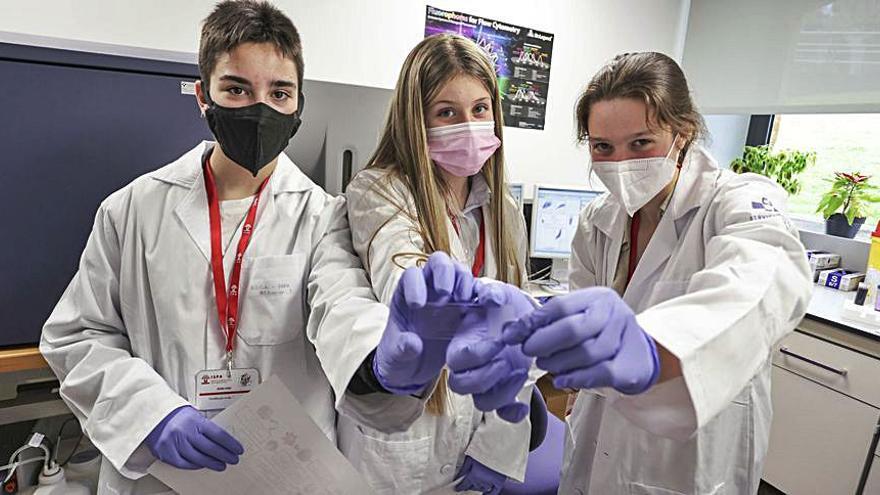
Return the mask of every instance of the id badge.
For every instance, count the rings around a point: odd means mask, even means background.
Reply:
[[[196,408],[202,411],[219,410],[227,408],[237,399],[252,391],[261,381],[259,371],[254,368],[234,368],[230,369],[202,370],[196,374]]]

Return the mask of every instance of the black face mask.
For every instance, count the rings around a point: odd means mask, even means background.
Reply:
[[[259,171],[279,155],[286,147],[289,141],[297,131],[301,123],[300,117],[304,104],[304,98],[300,92],[298,110],[292,114],[283,114],[263,103],[237,108],[222,107],[212,102],[205,114],[209,126],[224,153],[233,161],[250,172],[256,177]]]

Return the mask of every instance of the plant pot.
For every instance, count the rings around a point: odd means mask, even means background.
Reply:
[[[846,216],[840,213],[835,213],[826,220],[826,234],[831,235],[848,238],[854,238],[864,223],[866,219],[865,217],[861,217],[855,218],[851,226],[848,222]]]

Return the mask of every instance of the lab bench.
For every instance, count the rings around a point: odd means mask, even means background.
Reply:
[[[843,292],[816,286],[806,317],[792,334],[783,339],[774,349],[772,357],[772,391],[773,417],[768,454],[763,479],[787,494],[853,494],[880,495],[880,451],[876,448],[880,429],[880,329],[843,319],[840,314],[843,302],[854,297],[854,292]]]
[[[0,426],[31,420],[67,414],[70,412],[58,394],[58,386],[56,378],[39,352],[36,346],[0,350]]]

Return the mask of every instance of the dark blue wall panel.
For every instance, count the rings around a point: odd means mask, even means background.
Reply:
[[[136,177],[170,162],[202,140],[210,138],[210,132],[199,114],[193,95],[181,95],[180,82],[197,79],[197,68],[193,65],[0,44],[0,189],[0,217],[3,227],[0,239],[0,347],[37,343],[42,326],[75,271],[100,201]]]

